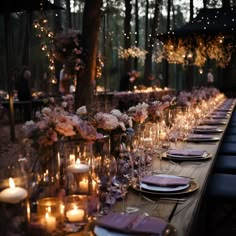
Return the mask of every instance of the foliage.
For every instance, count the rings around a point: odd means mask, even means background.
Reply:
[[[81,42],[81,37],[80,33],[74,30],[69,30],[65,32],[61,32],[55,35],[54,43],[55,47],[54,50],[56,59],[62,63],[65,64],[67,70],[70,74],[74,74],[74,72],[85,69],[87,57],[87,53],[85,49],[82,47]]]

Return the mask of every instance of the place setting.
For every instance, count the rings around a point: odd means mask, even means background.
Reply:
[[[177,236],[177,232],[176,228],[161,218],[150,216],[144,213],[136,213],[132,214],[113,212],[111,212],[106,215],[101,217],[95,223],[94,233],[98,236],[131,236],[138,235],[149,236],[153,235],[168,236]]]
[[[194,133],[206,134],[207,133],[220,133],[224,131],[217,126],[211,125],[200,125],[193,128],[193,130]]]
[[[185,148],[181,149],[171,149],[167,151],[165,157],[162,158],[174,161],[202,161],[209,160],[212,156],[211,154],[204,150],[199,150],[188,148]]]
[[[208,134],[200,134],[192,133],[188,135],[185,139],[186,142],[215,142],[220,140],[221,139],[217,136]]]
[[[202,120],[200,124],[201,125],[225,125],[227,123],[225,119],[218,119],[220,118],[216,119],[209,118]]]
[[[145,194],[149,194],[161,196],[170,196],[181,195],[191,193],[195,191],[199,188],[198,184],[190,177],[184,177],[175,175],[165,174],[155,174],[151,175],[147,175],[141,178],[138,184],[134,185],[133,188],[135,190]]]
[[[211,114],[207,116],[207,118],[214,119],[227,119],[227,115],[222,113],[218,114],[214,113],[216,114],[212,114],[211,112]]]

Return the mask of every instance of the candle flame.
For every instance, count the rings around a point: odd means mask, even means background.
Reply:
[[[49,216],[48,212],[46,212],[45,217],[47,220],[49,217]]]
[[[47,212],[50,213],[51,213],[51,209],[50,205],[47,209]]]
[[[13,178],[10,177],[9,180],[9,184],[10,188],[15,188],[15,184]]]
[[[60,210],[61,214],[64,214],[64,211],[65,207],[62,203],[60,206]]]

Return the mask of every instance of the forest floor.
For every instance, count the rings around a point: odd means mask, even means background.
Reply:
[[[21,128],[23,124],[21,123],[16,123],[15,126],[15,135],[16,139],[13,143],[11,140],[11,133],[10,124],[7,117],[5,115],[0,121],[0,171],[4,170],[3,168],[7,167],[7,166],[12,164],[18,160],[20,152],[20,149],[21,145],[20,145],[22,137],[22,132]]]

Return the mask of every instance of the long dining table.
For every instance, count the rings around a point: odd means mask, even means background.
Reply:
[[[200,208],[206,188],[208,179],[212,171],[215,159],[223,137],[233,111],[234,105],[234,100],[228,100],[227,101],[232,103],[232,105],[224,124],[219,125],[221,132],[214,134],[219,139],[217,141],[209,142],[188,142],[184,144],[186,148],[204,150],[210,154],[210,158],[206,158],[205,160],[175,162],[164,158],[162,160],[162,168],[170,175],[175,175],[190,178],[193,184],[192,190],[181,193],[177,193],[170,196],[163,194],[145,192],[135,188],[131,188],[128,193],[126,204],[131,211],[136,208],[140,211],[144,212],[151,216],[159,217],[167,221],[175,229],[169,234],[165,234],[168,235],[191,236],[197,228],[197,220]],[[118,202],[113,208],[114,211],[121,211],[124,203]]]
[[[134,185],[130,186],[127,191],[126,197],[122,201],[117,201],[109,210],[109,212],[125,213],[142,213],[148,216],[164,220],[167,224],[167,229],[160,235],[165,236],[193,236],[198,229],[197,219],[198,220],[200,208],[202,204],[207,185],[208,179],[212,172],[217,153],[222,142],[224,134],[229,123],[235,104],[234,99],[227,99],[223,102],[231,104],[230,109],[227,113],[227,117],[223,121],[218,127],[220,131],[213,134],[216,139],[208,141],[194,142],[177,142],[175,148],[179,147],[190,150],[203,150],[208,154],[205,158],[201,158],[193,160],[181,161],[180,160],[176,161],[167,158],[167,156],[163,155],[161,159],[159,154],[167,154],[164,152],[157,154],[153,160],[153,165],[152,169],[153,173],[158,173],[187,178],[190,180],[189,187],[183,191],[169,192],[147,191]],[[70,234],[71,236],[82,235],[94,235],[99,236],[112,235],[114,234],[104,232],[94,233],[94,221],[91,220],[93,226],[84,227],[84,229],[80,232]]]

